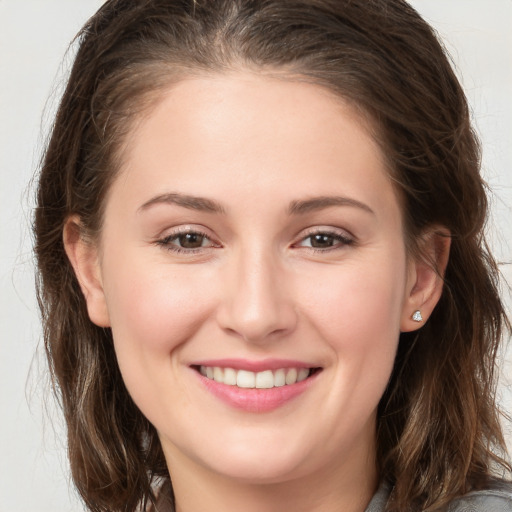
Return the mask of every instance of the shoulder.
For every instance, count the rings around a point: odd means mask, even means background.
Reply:
[[[453,501],[448,508],[448,512],[512,512],[512,482],[497,481],[485,489],[471,492]]]
[[[453,500],[446,508],[444,512],[512,512],[512,482],[508,482],[499,480],[491,481],[485,489],[470,492]],[[392,488],[387,482],[382,482],[377,492],[371,501],[365,512],[384,512],[387,507]]]

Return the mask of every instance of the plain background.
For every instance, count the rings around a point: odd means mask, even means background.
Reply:
[[[71,56],[64,57],[68,44],[84,22],[101,4],[101,0],[0,0],[0,412],[0,512],[76,512],[84,510],[69,482],[64,436],[60,416],[50,393],[41,346],[41,337],[34,286],[30,225],[34,193],[29,184],[38,163],[45,136],[71,61]],[[484,174],[493,191],[493,222],[489,232],[492,243],[507,279],[512,283],[512,139],[512,0],[416,0],[412,3],[438,30],[455,62],[472,106],[475,123],[482,139],[484,151]],[[512,380],[512,364],[509,350],[500,390],[501,401],[508,411],[512,411],[512,393],[507,381]],[[504,424],[511,444],[511,424]]]

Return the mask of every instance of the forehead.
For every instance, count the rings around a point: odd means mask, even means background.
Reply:
[[[335,185],[341,188],[340,192],[358,195],[367,187],[366,194],[376,201],[396,200],[383,153],[373,136],[373,125],[355,107],[325,88],[302,80],[238,72],[230,74],[195,77],[178,82],[162,93],[149,111],[137,122],[125,141],[120,183],[128,184],[139,195],[149,196],[172,191],[191,193],[207,197],[212,194],[227,200],[226,190],[236,191],[240,196],[262,190],[293,201],[297,195],[327,195]]]

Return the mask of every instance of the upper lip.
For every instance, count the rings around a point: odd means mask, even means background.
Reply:
[[[194,362],[191,366],[221,367],[222,368],[232,368],[236,370],[244,370],[254,372],[259,372],[267,370],[275,370],[285,368],[315,368],[319,366],[302,361],[286,359],[273,359],[254,360],[235,358],[227,358],[225,359],[203,360]]]

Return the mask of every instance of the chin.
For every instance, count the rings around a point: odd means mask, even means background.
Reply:
[[[174,457],[168,458],[170,468],[176,461],[176,468],[180,464],[179,460],[184,455],[186,459],[195,461],[196,465],[206,471],[231,480],[249,484],[272,484],[286,482],[302,476],[312,469],[309,456],[304,446],[299,441],[284,443],[282,438],[271,440],[255,439],[253,435],[251,440],[236,440],[226,435],[223,443],[213,445],[210,440],[209,446],[199,449],[190,446],[178,448],[181,452],[178,458]],[[259,437],[264,438],[263,434]]]
[[[251,459],[247,457],[243,459],[231,459],[224,464],[217,463],[213,469],[219,474],[232,480],[248,484],[265,485],[281,483],[298,478],[307,472],[300,462],[274,457],[255,457]]]

